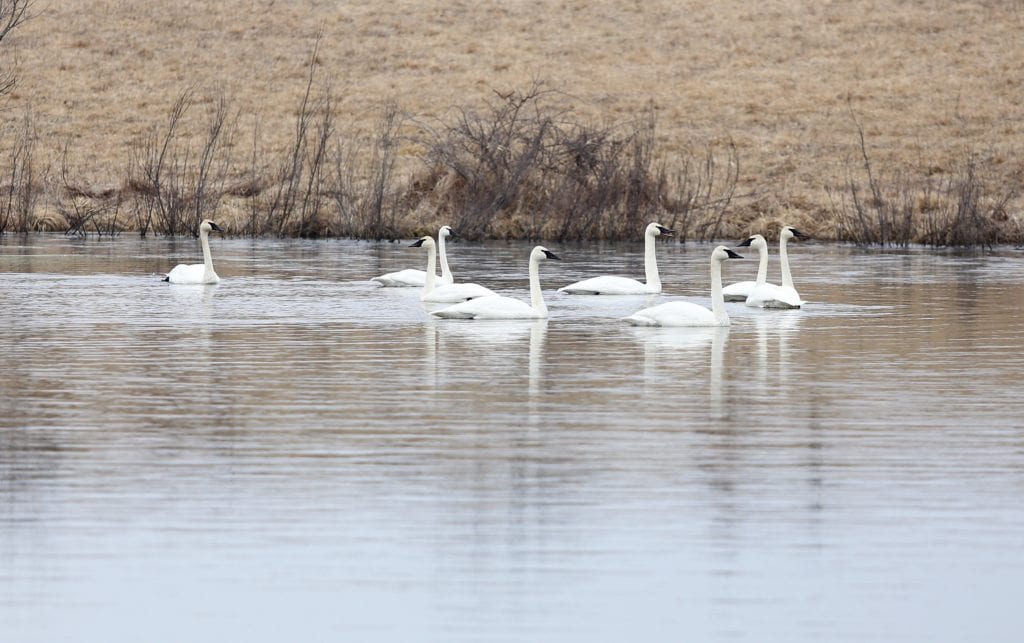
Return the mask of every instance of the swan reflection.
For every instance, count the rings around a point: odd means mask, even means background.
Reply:
[[[437,367],[435,382],[439,387],[456,383],[438,381],[447,372],[454,378],[461,372],[485,373],[490,370],[493,376],[482,375],[478,379],[487,384],[480,392],[489,395],[497,393],[507,400],[515,397],[523,389],[510,388],[498,392],[489,382],[526,375],[525,395],[531,426],[535,421],[535,407],[543,387],[544,355],[548,319],[531,320],[481,320],[470,323],[432,323],[428,325],[438,337],[439,347],[427,354],[436,360],[445,359],[445,367]],[[521,368],[525,360],[525,373]]]
[[[790,346],[791,339],[799,329],[803,314],[798,310],[768,312],[756,316],[754,320],[756,329],[758,365],[757,371],[759,384],[762,391],[773,380],[778,379],[784,382],[789,379],[789,368],[792,362]],[[770,346],[774,342],[776,351],[776,373],[770,373]]]
[[[704,365],[708,367],[709,381],[709,400],[712,417],[724,417],[727,413],[723,389],[724,371],[724,352],[731,327],[681,327],[677,328],[631,327],[634,338],[643,343],[644,369],[644,388],[646,396],[657,396],[661,394],[655,385],[659,378],[667,376],[671,381],[679,381],[681,373],[690,373]]]

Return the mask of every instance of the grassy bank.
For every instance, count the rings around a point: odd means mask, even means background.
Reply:
[[[510,2],[497,5],[403,2],[383,7],[304,1],[287,6],[249,0],[175,5],[73,0],[42,9],[14,35],[20,81],[0,112],[4,135],[0,150],[0,231],[56,230],[79,234],[188,234],[202,217],[212,217],[236,234],[407,238],[449,222],[468,237],[575,239],[637,237],[645,222],[657,219],[687,239],[738,238],[751,232],[774,233],[783,221],[806,229],[817,237],[862,243],[960,245],[1024,242],[1022,204],[1024,124],[1023,49],[1016,45],[1024,15],[1012,2],[948,6],[925,2],[745,3]]]

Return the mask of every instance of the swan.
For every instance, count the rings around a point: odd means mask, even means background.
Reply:
[[[400,271],[389,273],[370,279],[386,287],[424,287],[426,282],[426,271],[415,269],[405,269]],[[438,244],[442,274],[440,280],[441,284],[450,284],[455,282],[448,264],[446,252],[446,238],[450,236],[454,238],[459,235],[449,226],[445,225],[438,230]],[[431,270],[436,272],[436,268],[431,266]]]
[[[424,236],[413,243],[409,247],[426,247],[428,256],[426,270],[422,272],[425,276],[425,284],[420,297],[421,301],[439,303],[455,303],[486,296],[495,295],[493,291],[477,284],[471,283],[452,283],[436,286],[436,246],[434,240],[429,236]]]
[[[716,326],[720,327],[729,326],[730,320],[725,308],[722,292],[721,265],[724,260],[743,257],[721,245],[715,248],[711,255],[711,309],[691,302],[674,301],[643,309],[623,320],[635,326]]]
[[[742,281],[731,284],[723,288],[723,296],[725,301],[745,301],[752,289],[766,282],[768,266],[768,249],[766,240],[761,234],[755,234],[741,243],[736,247],[752,247],[758,251],[759,262],[756,281]]]
[[[766,283],[752,289],[745,301],[746,305],[765,308],[800,308],[805,302],[800,297],[793,285],[788,258],[787,243],[790,238],[807,239],[807,235],[790,226],[784,226],[780,233],[779,250],[782,275],[782,286]]]
[[[199,227],[199,236],[204,260],[203,264],[179,264],[166,274],[163,280],[175,284],[215,284],[221,280],[214,270],[209,243],[209,235],[211,231],[224,232],[213,220],[206,219],[202,221]]]
[[[529,261],[529,278],[531,303],[527,304],[519,299],[496,295],[474,299],[438,310],[430,313],[438,317],[452,319],[540,319],[547,318],[548,312],[544,301],[539,278],[539,264],[542,259],[562,259],[539,244],[531,250]]]
[[[646,284],[633,279],[616,276],[601,276],[587,279],[559,288],[559,292],[571,294],[613,295],[632,295],[655,294],[660,293],[662,289],[656,259],[655,246],[655,237],[663,234],[667,236],[675,232],[656,223],[650,223],[645,230],[645,264]]]

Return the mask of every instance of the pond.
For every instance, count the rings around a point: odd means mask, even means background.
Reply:
[[[540,266],[550,319],[520,323],[433,319],[415,289],[379,288],[370,276],[423,263],[423,252],[404,243],[213,238],[219,286],[172,286],[159,280],[178,261],[198,261],[198,243],[191,239],[74,239],[44,235],[0,238],[0,631],[8,641],[718,641],[1017,641],[1024,626],[1018,603],[1024,575],[1024,253],[1011,247],[970,254],[927,249],[865,250],[812,241],[789,246],[796,284],[807,304],[801,311],[760,310],[727,303],[733,325],[717,330],[635,328],[620,319],[651,303],[675,299],[709,302],[708,244],[658,244],[663,296],[570,297],[555,288],[598,273],[643,277],[642,248],[633,244],[550,245],[564,260]],[[527,243],[451,244],[450,261],[456,276],[526,300]],[[754,278],[756,256],[725,264],[725,283]],[[779,279],[773,245],[770,278]]]

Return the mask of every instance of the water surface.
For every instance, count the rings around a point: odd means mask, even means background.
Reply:
[[[642,252],[635,244],[550,247],[566,260],[541,266],[551,319],[537,322],[471,322],[432,319],[414,290],[378,288],[370,276],[421,264],[423,252],[400,244],[220,239],[211,244],[222,283],[214,287],[170,286],[159,277],[178,261],[199,261],[194,239],[77,239],[37,236],[0,238],[0,630],[5,641],[681,641],[1017,641],[1024,625],[1017,603],[1024,578],[1024,315],[1024,256],[1014,248],[971,254],[927,250],[868,251],[819,243],[792,246],[791,259],[805,310],[765,312],[730,303],[731,329],[695,330],[632,328],[619,319],[650,303],[679,298],[708,303],[708,245],[658,245],[665,295],[649,297],[570,297],[554,289],[596,273],[643,277]],[[455,275],[525,299],[527,244],[456,244],[450,258]],[[756,260],[727,263],[726,282],[752,278]]]

